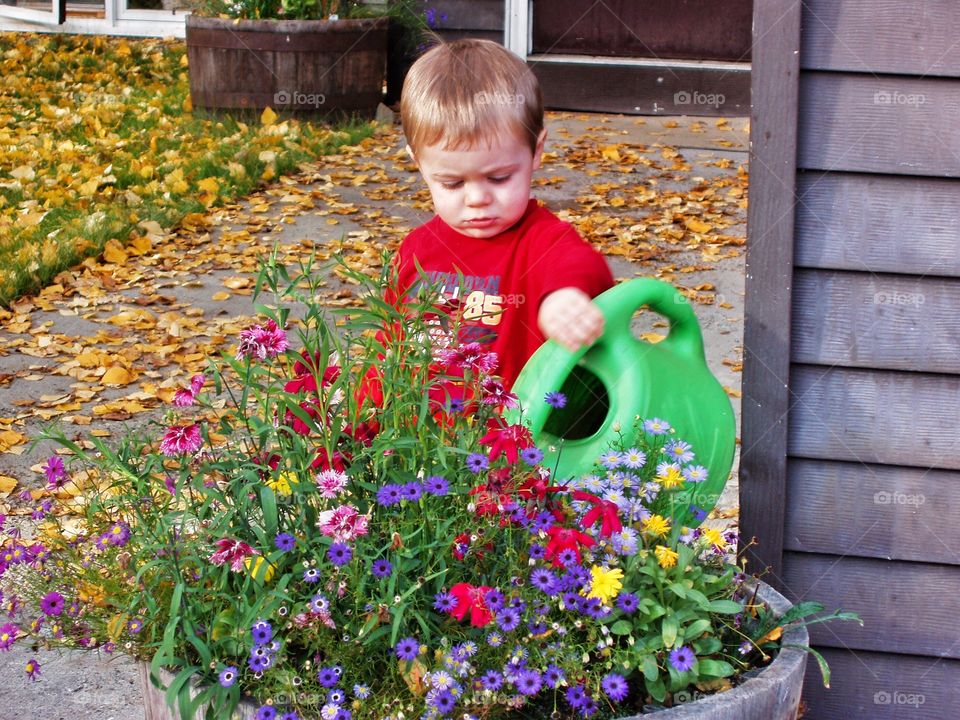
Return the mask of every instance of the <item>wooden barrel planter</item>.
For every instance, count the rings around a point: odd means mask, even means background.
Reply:
[[[644,713],[624,720],[638,720],[649,716],[658,720],[795,720],[799,706],[808,654],[800,649],[784,647],[767,667],[729,691],[710,695],[691,695],[688,701],[668,709]],[[146,711],[145,720],[184,720],[166,705],[163,692],[152,685],[149,678],[149,665],[142,661],[138,666]],[[760,583],[758,598],[767,603],[778,616],[790,609],[792,603],[766,584]],[[794,627],[783,633],[781,645],[807,647],[810,641],[806,627]],[[257,708],[253,703],[243,701],[230,720],[254,720]],[[173,677],[164,672],[162,680],[168,683]]]
[[[386,18],[322,20],[234,20],[190,15],[185,19],[191,101],[195,108],[215,110],[237,109],[291,111],[321,115],[336,114],[372,117],[383,97],[386,66],[388,22]]]

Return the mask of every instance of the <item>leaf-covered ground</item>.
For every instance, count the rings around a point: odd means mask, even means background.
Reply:
[[[117,256],[128,243],[135,254],[148,251],[151,236],[228,199],[244,195],[257,185],[290,171],[299,163],[370,134],[365,124],[334,131],[322,124],[275,120],[269,113],[265,124],[257,114],[242,120],[191,111],[185,49],[183,41],[17,33],[0,33],[0,307],[23,293],[45,286],[58,272],[104,250]]]

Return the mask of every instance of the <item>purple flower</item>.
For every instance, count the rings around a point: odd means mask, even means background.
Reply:
[[[117,522],[109,528],[105,534],[110,544],[119,547],[125,545],[129,539],[130,535],[130,527],[125,523],[121,522]]]
[[[0,626],[0,651],[6,651],[12,646],[19,632],[19,628],[10,622]]]
[[[484,689],[496,692],[503,686],[503,676],[495,670],[490,669],[481,677],[480,681]]]
[[[522,694],[530,696],[535,695],[539,692],[542,686],[542,678],[539,672],[531,669],[524,669],[518,675],[515,683],[518,691]]]
[[[418,640],[412,637],[407,637],[398,642],[394,649],[395,653],[400,660],[411,661],[415,659],[419,653],[419,644]]]
[[[562,669],[555,665],[551,664],[547,668],[543,674],[543,678],[548,687],[555,689],[565,681],[565,675]]]
[[[702,482],[706,480],[708,476],[708,470],[701,465],[685,468],[682,472],[683,477],[689,482],[696,483]]]
[[[309,568],[303,572],[303,577],[304,581],[311,584],[318,582],[320,579],[321,575],[319,570],[315,568]]]
[[[542,559],[545,555],[546,550],[544,546],[536,543],[533,543],[529,548],[529,558],[537,560]]]
[[[321,668],[318,672],[317,678],[320,685],[325,688],[330,688],[335,687],[338,683],[342,673],[342,667],[335,665],[333,666]]]
[[[135,618],[128,621],[127,626],[127,631],[131,634],[138,634],[142,629],[143,625],[143,621],[139,618]]]
[[[296,544],[296,539],[291,533],[279,533],[275,539],[275,545],[280,551],[287,552],[293,550]]]
[[[48,616],[59,616],[62,612],[64,608],[64,601],[62,596],[59,592],[51,591],[44,596],[40,601],[40,607],[43,613]]]
[[[439,592],[434,597],[434,602],[433,606],[437,611],[446,613],[454,609],[457,604],[456,598],[448,592]]]
[[[652,435],[660,435],[668,433],[672,427],[667,422],[658,418],[654,418],[649,420],[644,421],[643,425],[644,431]]]
[[[569,687],[565,693],[565,698],[572,708],[579,709],[585,706],[590,699],[583,687],[584,686],[578,684]]]
[[[694,458],[694,454],[689,443],[681,440],[669,440],[664,447],[664,453],[670,458],[676,462],[683,463],[690,463]]]
[[[272,626],[265,620],[260,619],[256,621],[251,627],[250,632],[255,645],[264,645],[270,642],[273,636]]]
[[[423,493],[423,488],[419,482],[408,482],[401,487],[401,494],[403,499],[411,502],[415,502],[419,500]]]
[[[567,402],[567,398],[566,395],[558,391],[553,391],[545,393],[544,400],[551,408],[560,409],[566,406]]]
[[[570,548],[563,549],[557,555],[557,561],[565,567],[574,566],[577,561],[576,551]]]
[[[277,713],[276,709],[271,705],[263,705],[258,710],[255,716],[256,720],[275,720]]]
[[[639,603],[637,596],[630,592],[622,592],[617,598],[616,603],[618,608],[626,614],[631,614],[637,610]]]
[[[466,464],[468,469],[475,473],[479,473],[488,468],[489,466],[489,461],[486,455],[476,453],[472,453],[467,457]]]
[[[456,700],[449,690],[444,690],[432,697],[431,703],[441,715],[447,715],[452,712],[456,705]]]
[[[64,484],[66,477],[65,467],[63,461],[60,457],[54,455],[49,457],[43,468],[49,485],[51,489],[59,488]]]
[[[401,486],[394,484],[387,484],[380,488],[377,494],[377,502],[384,507],[398,504],[403,497],[403,492]]]
[[[327,550],[327,558],[332,565],[339,567],[348,563],[352,558],[352,550],[348,544],[337,542],[333,542]]]
[[[530,466],[534,466],[542,460],[544,455],[540,449],[534,446],[523,449],[520,452],[520,457],[523,462]]]
[[[550,511],[542,511],[536,515],[532,522],[532,530],[546,532],[555,524],[555,516]]]
[[[392,572],[392,564],[386,559],[381,558],[374,561],[372,565],[371,572],[373,576],[379,579],[382,579],[390,576]]]
[[[530,574],[530,582],[532,586],[551,596],[557,594],[557,579],[552,572],[544,568],[537,568]]]
[[[219,683],[222,687],[227,688],[232,686],[237,681],[238,671],[235,666],[228,666],[219,673]]]
[[[449,483],[443,476],[429,476],[424,481],[424,490],[428,493],[437,496],[445,496],[449,490]]]
[[[668,659],[673,668],[679,672],[686,672],[692,669],[696,659],[692,649],[687,646],[682,646],[670,652]]]
[[[506,632],[509,632],[516,629],[520,623],[520,613],[515,607],[506,607],[496,613],[496,621],[500,628]]]
[[[25,672],[30,680],[37,680],[39,675],[41,674],[39,662],[36,659],[32,658],[25,664]]]
[[[346,701],[346,693],[343,689],[337,688],[333,688],[327,693],[326,702],[334,704],[341,705]]]
[[[492,611],[496,612],[504,608],[506,604],[506,600],[502,592],[498,588],[493,588],[485,593],[484,600],[488,608]]]
[[[629,690],[628,685],[624,677],[616,673],[609,673],[601,680],[601,686],[603,690],[612,701],[619,702],[626,698]]]

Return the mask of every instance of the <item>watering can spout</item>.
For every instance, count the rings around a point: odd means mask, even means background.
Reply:
[[[519,399],[522,416],[511,419],[526,423],[545,456],[544,465],[552,469],[558,482],[589,473],[620,430],[628,432],[638,420],[662,419],[672,427],[676,437],[693,445],[699,464],[707,469],[707,478],[684,488],[691,502],[677,510],[674,520],[694,528],[717,502],[731,470],[735,446],[735,416],[728,396],[707,366],[699,323],[687,299],[666,282],[643,278],[620,284],[594,299],[605,318],[605,332],[593,346],[571,353],[553,341],[546,342],[527,362],[512,389]],[[652,343],[636,338],[630,326],[634,313],[643,306],[669,320],[670,329],[663,341]],[[563,410],[555,410],[543,401],[547,392],[562,391],[568,398]]]

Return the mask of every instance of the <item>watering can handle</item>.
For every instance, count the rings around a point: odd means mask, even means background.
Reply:
[[[593,347],[612,344],[627,345],[625,351],[635,350],[633,343],[642,343],[634,337],[630,326],[633,315],[639,308],[646,306],[671,321],[669,333],[658,345],[691,360],[706,364],[701,331],[695,315],[687,299],[668,283],[648,278],[638,278],[615,286],[593,300],[605,317],[604,333],[593,345],[571,352],[554,341],[547,341],[526,364],[516,383],[522,385],[529,375],[536,379],[534,385],[549,391],[558,390],[581,358]],[[534,437],[541,432],[551,409],[539,398],[533,398],[530,407],[523,408],[527,422]]]

